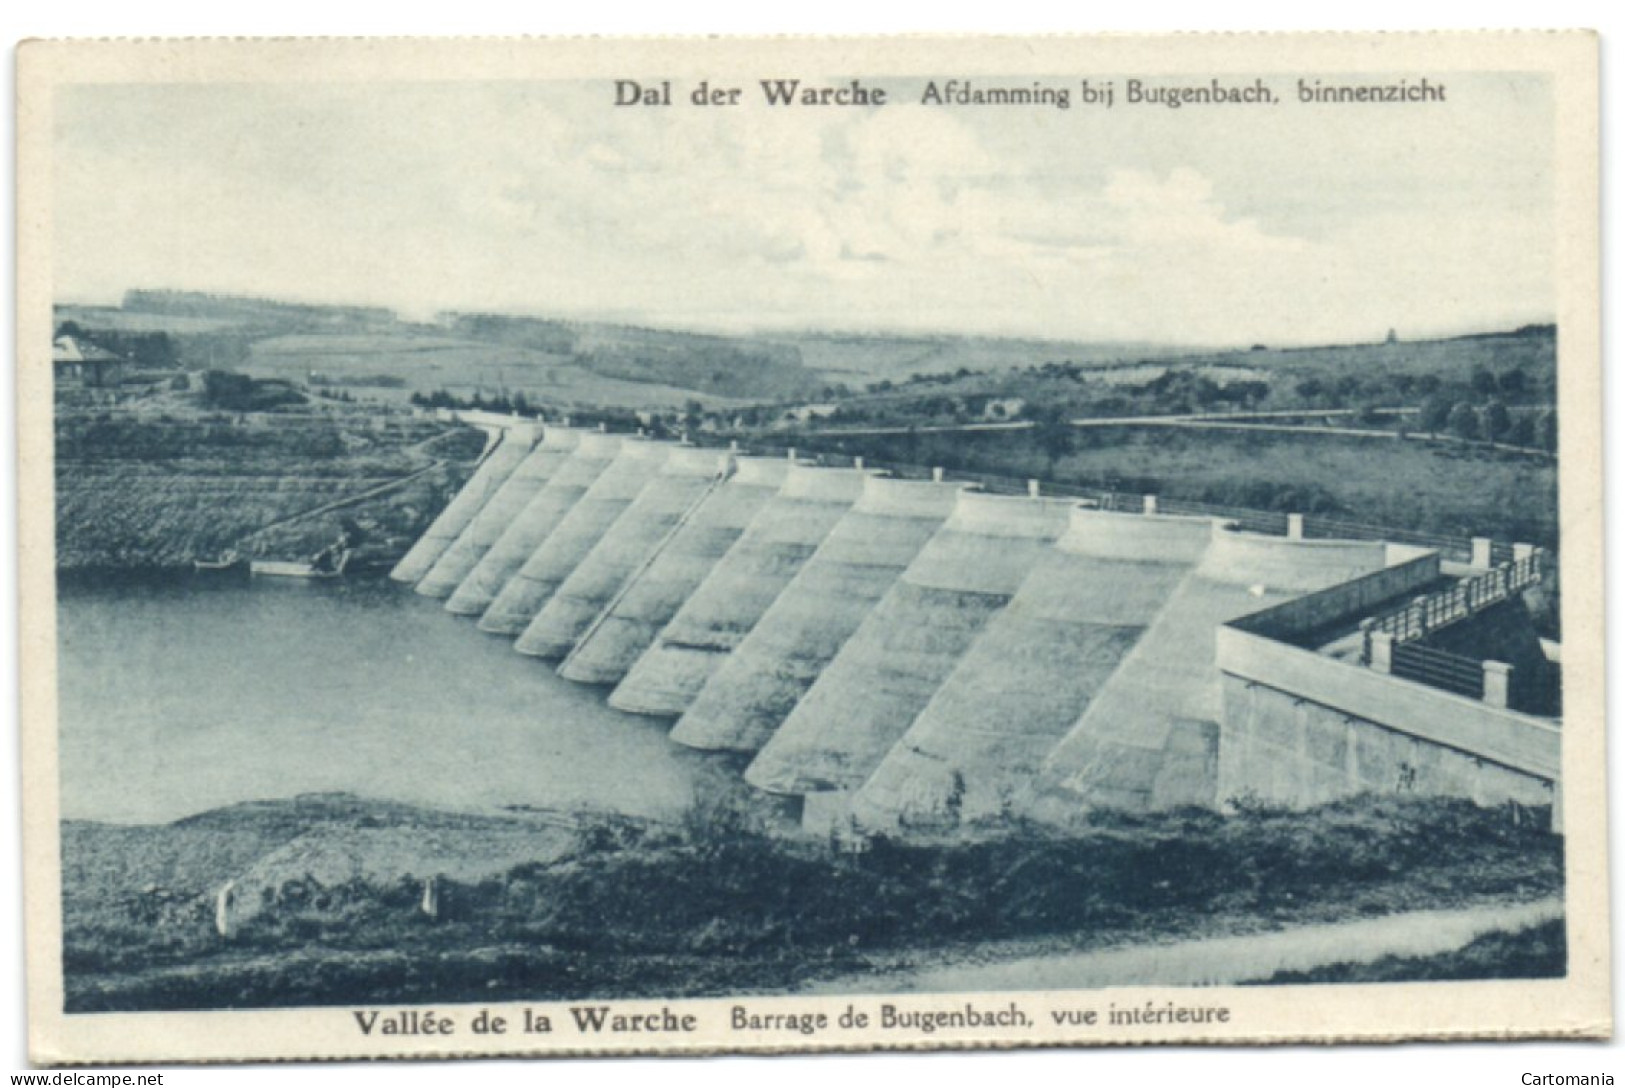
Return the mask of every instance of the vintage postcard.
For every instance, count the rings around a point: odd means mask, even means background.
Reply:
[[[1597,40],[1586,33],[875,39],[34,41],[18,50],[22,660],[30,1044],[42,1064],[1605,1036],[1611,1031],[1602,665]]]

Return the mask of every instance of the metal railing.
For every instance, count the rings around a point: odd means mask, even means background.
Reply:
[[[1482,663],[1477,660],[1413,642],[1394,646],[1390,670],[1392,675],[1479,700],[1484,697],[1484,672]]]
[[[1392,636],[1397,651],[1400,645],[1417,641],[1431,632],[1470,616],[1519,593],[1542,580],[1547,560],[1545,553],[1537,549],[1527,556],[1503,564],[1483,574],[1461,580],[1447,590],[1416,599],[1400,608],[1362,623],[1364,635],[1363,658],[1368,663],[1372,660],[1371,643],[1373,634],[1382,633]]]

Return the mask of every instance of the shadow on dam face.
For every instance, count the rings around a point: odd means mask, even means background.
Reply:
[[[864,481],[863,493],[731,655],[727,655],[670,734],[675,741],[701,749],[751,752],[761,749],[876,604],[950,514],[962,485],[872,476]]]
[[[1291,539],[1244,533],[1219,524],[1199,564],[1181,582],[1144,636],[1046,760],[1019,806],[1038,819],[1064,825],[1097,808],[1139,811],[1215,803],[1221,689],[1214,655],[1218,626],[1274,604],[1376,571],[1385,565],[1385,545],[1375,542]]]
[[[626,437],[614,459],[508,583],[483,616],[480,626],[485,630],[516,635],[523,632],[548,601],[645,487],[650,485],[674,446],[642,438]]]
[[[940,829],[1007,816],[1045,758],[1107,682],[1208,547],[1212,532],[1211,519],[1115,513],[1080,508],[1071,511],[1068,531],[1038,561],[1004,609],[994,616],[909,728],[851,800],[851,814],[863,827]]]
[[[731,460],[726,451],[672,445],[662,467],[604,533],[593,548],[569,574],[514,645],[519,652],[545,658],[563,658],[642,565],[689,512],[722,484]]]
[[[608,685],[619,682],[764,507],[782,486],[790,462],[783,458],[736,457],[732,476],[706,497],[642,571],[634,574],[622,593],[601,614],[559,668],[560,675],[577,682]]]
[[[521,511],[544,486],[574,445],[573,436],[562,433],[556,428],[546,428],[541,441],[512,472],[486,504],[482,507],[418,585],[418,593],[441,599],[452,595]],[[555,440],[549,444],[549,435]]]
[[[561,523],[619,452],[623,437],[596,432],[576,432],[576,444],[543,487],[527,503],[447,602],[447,610],[463,615],[483,615],[506,585],[560,522]]]
[[[952,514],[866,618],[745,772],[748,783],[771,792],[789,794],[855,789],[865,781],[927,703],[992,617],[1007,603],[1033,567],[1068,526],[1072,501],[998,496],[961,491]]]
[[[497,445],[414,545],[388,575],[394,581],[415,585],[425,577],[440,558],[528,454],[535,433],[527,428],[514,428],[504,433]]]
[[[624,711],[674,717],[684,712],[727,654],[738,645],[860,495],[866,473],[861,470],[791,465],[780,492],[771,499],[611,694],[610,705]]]

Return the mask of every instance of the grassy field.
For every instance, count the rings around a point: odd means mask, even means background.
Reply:
[[[1532,901],[1561,891],[1561,840],[1463,801],[1359,798],[1307,814],[1255,810],[1230,818],[1196,810],[1141,817],[1109,816],[1066,838],[1023,827],[1000,839],[971,843],[910,845],[881,840],[859,855],[767,834],[740,807],[714,802],[671,826],[585,818],[569,847],[539,835],[536,859],[442,885],[437,919],[421,912],[422,878],[435,863],[403,853],[364,876],[325,880],[282,867],[281,882],[259,885],[261,909],[225,938],[212,926],[215,891],[267,856],[318,834],[354,855],[356,836],[405,829],[397,843],[489,838],[506,818],[457,816],[345,799],[321,798],[240,806],[160,827],[64,826],[66,1004],[71,1011],[347,1003],[678,996],[779,990],[815,979],[951,962],[991,943],[1033,938],[1075,951],[1154,939],[1250,932],[1468,903]]]
[[[450,428],[430,421],[407,421],[378,430],[370,416],[354,412],[300,416],[269,414],[240,417],[178,409],[149,418],[123,412],[90,412],[58,416],[56,439],[56,555],[58,571],[189,569],[193,558],[213,558],[228,547],[250,556],[289,558],[307,555],[336,538],[340,527],[337,513],[308,518],[269,532],[267,526],[329,502],[353,496],[431,465],[432,457],[413,448]],[[461,485],[484,439],[472,429],[459,441],[437,443],[434,454],[449,463],[398,489],[342,511],[368,533],[363,555],[377,553],[379,559],[406,548]]]
[[[1071,484],[1233,506],[1333,516],[1357,522],[1450,536],[1486,535],[1554,547],[1558,544],[1557,469],[1548,459],[1456,443],[1303,434],[1215,432],[1156,428],[1108,428],[859,437],[803,436],[782,439],[803,448],[974,472],[1038,478]]]

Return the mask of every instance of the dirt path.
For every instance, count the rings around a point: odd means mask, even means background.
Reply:
[[[1452,951],[1491,931],[1513,931],[1563,917],[1562,900],[1549,898],[1531,903],[1493,904],[1462,909],[1417,911],[1358,921],[1305,926],[1278,932],[1025,957],[997,963],[976,963],[907,969],[894,973],[854,976],[817,983],[808,990],[817,993],[923,992],[1082,989],[1137,985],[1225,985],[1263,979],[1283,970],[1303,970],[1340,963],[1369,963],[1386,956],[1419,957]]]

